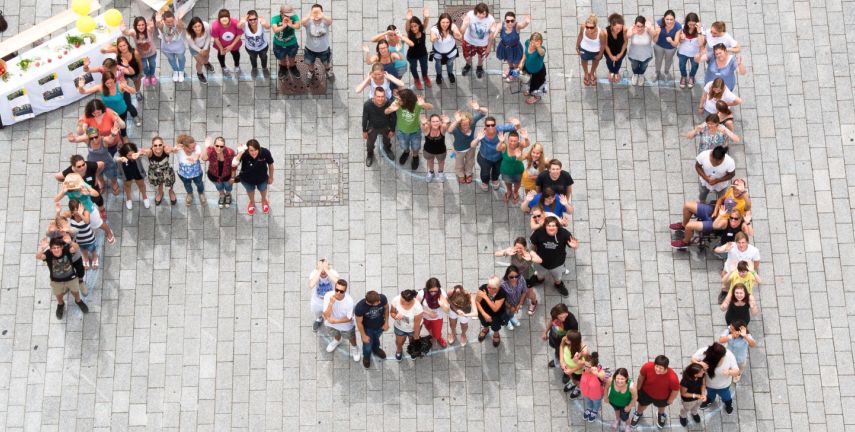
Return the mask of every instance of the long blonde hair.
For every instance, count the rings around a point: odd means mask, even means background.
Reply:
[[[532,166],[536,161],[539,171],[543,171],[546,168],[547,162],[543,145],[540,143],[535,143],[532,147],[530,151],[523,156],[523,160],[527,160],[528,162],[527,168]],[[539,149],[541,154],[539,159],[537,161],[533,160],[531,154],[535,149]]]

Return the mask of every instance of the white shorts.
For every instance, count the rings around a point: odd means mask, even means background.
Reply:
[[[453,319],[457,320],[460,324],[468,324],[470,320],[470,317],[464,316],[460,316],[453,311],[454,310],[449,310],[448,315],[449,319]]]
[[[90,211],[90,227],[93,231],[99,229],[103,224],[99,209],[98,210],[97,205],[91,213]]]
[[[323,304],[324,300],[313,293],[311,296],[310,306],[310,310],[313,315],[316,319],[321,317],[323,313]]]

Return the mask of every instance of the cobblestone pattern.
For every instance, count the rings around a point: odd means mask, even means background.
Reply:
[[[567,403],[556,374],[545,367],[550,352],[540,338],[547,310],[560,299],[549,290],[536,314],[513,333],[505,331],[500,349],[477,343],[417,362],[382,363],[367,371],[340,353],[328,354],[312,330],[305,281],[318,256],[326,256],[350,283],[355,298],[372,288],[391,295],[438,275],[446,287],[461,282],[470,289],[503,268],[490,253],[528,231],[520,213],[470,185],[430,184],[403,173],[383,158],[366,170],[359,121],[365,95],[352,92],[368,69],[361,61],[361,41],[404,16],[405,2],[323,1],[335,20],[332,33],[336,79],[330,99],[271,99],[276,91],[263,83],[212,80],[209,85],[163,81],[157,90],[145,90],[142,129],[130,127],[131,138],[146,144],[155,133],[170,141],[179,133],[223,135],[231,146],[255,137],[272,150],[279,170],[271,191],[271,215],[247,217],[243,192],[232,209],[167,206],[125,211],[120,198],[108,197],[109,220],[119,242],[106,250],[86,318],[71,305],[64,321],[54,319],[46,269],[32,258],[39,236],[54,212],[50,200],[58,188],[50,176],[82,149],[63,140],[83,110],[80,103],[0,131],[0,327],[0,429],[9,431],[277,430],[558,431],[583,427],[579,407]],[[714,302],[720,262],[704,254],[672,252],[667,224],[677,219],[682,201],[696,194],[695,145],[682,135],[702,119],[693,112],[701,92],[668,88],[582,87],[573,42],[582,20],[593,11],[603,23],[608,13],[621,10],[628,17],[674,9],[680,17],[695,9],[706,24],[720,18],[741,44],[750,74],[740,79],[738,93],[746,102],[736,112],[743,143],[733,147],[739,175],[747,175],[755,208],[756,243],[763,255],[760,315],[750,326],[761,345],[752,351],[750,371],[737,388],[736,416],[707,415],[704,427],[712,431],[842,431],[855,429],[855,416],[844,416],[843,406],[855,406],[855,370],[852,353],[855,312],[853,203],[855,162],[843,156],[855,151],[855,105],[852,94],[855,54],[845,29],[855,23],[852,1],[797,1],[636,2],[502,1],[503,7],[532,12],[533,26],[524,32],[544,31],[551,92],[536,107],[505,91],[496,74],[425,90],[426,98],[448,114],[474,97],[500,118],[517,115],[549,153],[567,162],[575,178],[573,231],[584,243],[568,262],[569,305],[579,318],[587,342],[610,367],[625,366],[634,373],[652,356],[665,352],[678,368],[725,327]],[[349,192],[346,206],[286,207],[285,155],[347,154]],[[0,0],[10,25],[6,38],[68,7],[65,0]],[[229,0],[230,9],[271,11],[279,4]],[[192,14],[211,18],[224,3],[199,0]],[[139,14],[142,2],[114,1],[127,17]],[[386,334],[383,343],[390,353],[392,337]],[[676,405],[668,410],[676,428]],[[488,69],[499,68],[492,55]],[[310,1],[297,8],[307,14]]]

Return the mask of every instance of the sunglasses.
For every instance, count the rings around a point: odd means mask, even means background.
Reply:
[[[596,28],[593,26],[587,26],[586,24],[585,28],[590,30]]]
[[[226,146],[222,145],[215,145],[216,148],[223,148]]]
[[[495,124],[485,124],[485,127],[490,128],[494,127],[497,125]]]
[[[539,218],[543,216],[542,214],[533,214],[532,217],[535,218]]]
[[[741,221],[741,218],[733,217],[728,218],[732,221]]]
[[[510,280],[514,280],[518,279],[518,275],[509,275],[508,278]]]
[[[507,23],[513,23],[516,21],[512,19],[504,21]]]
[[[153,144],[152,147],[163,147],[163,144]]]
[[[334,289],[335,293],[339,293],[343,294],[347,291],[346,290]]]

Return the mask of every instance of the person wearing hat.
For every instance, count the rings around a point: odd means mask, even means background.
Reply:
[[[279,64],[278,77],[284,79],[289,74],[298,80],[301,76],[296,64],[296,56],[298,49],[298,45],[296,31],[300,29],[301,25],[300,18],[294,11],[292,6],[286,4],[280,7],[280,14],[276,15],[271,18],[271,27],[274,34],[273,39],[273,52]]]
[[[751,202],[746,188],[747,182],[744,178],[737,178],[732,181],[730,186],[721,195],[714,206],[700,202],[691,203],[687,202],[684,206],[684,220],[682,224],[672,224],[670,229],[684,229],[684,238],[672,241],[672,247],[676,249],[683,249],[687,248],[695,232],[700,231],[706,234],[715,231],[727,229],[732,213],[737,212],[742,215],[750,226],[751,218]],[[686,218],[687,210],[696,216],[696,220],[690,221]],[[695,204],[695,209],[688,208],[690,204]]]
[[[75,154],[70,157],[70,166],[64,170],[56,173],[54,177],[59,183],[63,183],[68,174],[75,173],[81,176],[88,185],[100,193],[101,191],[98,178],[105,168],[105,163],[100,161],[94,162],[86,161],[82,155]],[[103,196],[93,197],[93,203],[98,206],[100,213],[101,219],[105,219],[106,211],[104,205]]]
[[[105,234],[107,243],[113,245],[115,242],[114,234],[108,224],[102,220],[100,213],[96,209],[93,198],[100,196],[99,192],[87,184],[79,174],[75,173],[71,173],[66,176],[59,193],[55,196],[54,201],[59,202],[65,197],[78,200],[90,213],[90,226],[93,230],[99,228],[103,230]]]
[[[67,243],[61,238],[49,239],[45,238],[40,241],[36,258],[47,263],[50,273],[50,286],[58,302],[56,313],[57,319],[63,319],[65,304],[64,298],[67,291],[71,291],[76,304],[84,314],[88,313],[88,307],[80,297],[77,275],[73,263],[73,255],[79,250],[79,246],[73,242]]]

